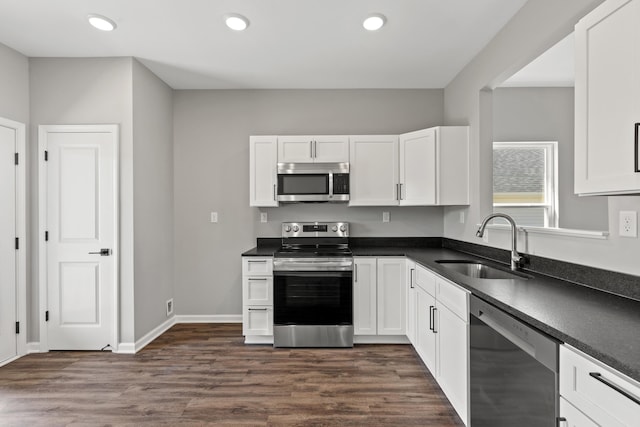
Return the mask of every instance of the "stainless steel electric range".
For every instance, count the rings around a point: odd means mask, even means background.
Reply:
[[[282,224],[282,247],[274,255],[273,273],[274,277],[274,347],[353,347],[353,286],[352,282],[353,264],[352,254],[348,246],[349,224],[345,222],[290,222]]]

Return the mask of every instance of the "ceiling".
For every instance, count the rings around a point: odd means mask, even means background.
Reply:
[[[501,87],[573,87],[575,78],[575,60],[574,33],[567,36],[513,75],[502,84]]]
[[[527,1],[521,0],[57,0],[0,0],[0,42],[30,57],[95,57],[132,56],[137,58],[174,89],[286,88],[444,88]],[[97,13],[113,19],[118,26],[114,32],[100,32],[87,24],[88,13]],[[224,26],[223,15],[236,12],[247,17],[251,23],[245,32],[235,32]],[[386,15],[387,25],[377,32],[368,32],[361,27],[366,15],[377,12]]]

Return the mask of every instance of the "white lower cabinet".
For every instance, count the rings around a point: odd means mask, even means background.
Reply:
[[[388,257],[381,258],[367,257],[354,257],[354,335],[389,335],[402,336],[406,335],[406,322],[405,259]]]
[[[417,290],[415,283],[415,279],[416,263],[407,258],[405,271],[406,277],[406,291],[407,295],[406,316],[406,333],[410,343],[416,346],[416,324]]]
[[[561,416],[561,420],[558,427],[598,427],[598,425],[581,412],[565,399],[561,397],[560,400],[560,406],[559,408]]]
[[[566,418],[570,426],[604,426],[608,427],[637,426],[640,419],[640,406],[637,402],[640,397],[640,386],[637,382],[606,365],[566,345],[560,345],[560,394],[565,403],[560,412],[561,417]],[[578,422],[571,419],[580,418],[581,413],[583,418]]]
[[[415,271],[416,298],[415,319],[408,318],[408,323],[415,321],[416,339],[415,348],[425,365],[429,369],[463,422],[468,425],[469,401],[469,344],[468,291],[444,279],[417,264]]]
[[[243,329],[243,333],[246,343],[265,343],[272,342],[273,330],[273,259],[270,257],[243,257],[242,261]]]

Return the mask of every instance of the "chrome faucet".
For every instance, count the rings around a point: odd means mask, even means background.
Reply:
[[[515,222],[512,217],[506,214],[500,213],[494,213],[487,216],[483,221],[476,233],[476,236],[482,238],[484,234],[485,229],[488,222],[494,218],[498,217],[503,218],[509,222],[511,229],[512,238],[511,261],[511,270],[518,270],[522,265],[525,259],[524,257],[517,252],[517,227]]]

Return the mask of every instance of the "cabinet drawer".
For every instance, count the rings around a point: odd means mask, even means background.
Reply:
[[[243,276],[243,305],[273,305],[273,276]]]
[[[452,283],[440,278],[436,278],[436,297],[439,303],[443,304],[459,317],[466,322],[469,322],[468,296],[469,292]]]
[[[243,265],[243,275],[272,275],[273,265],[273,259],[270,257],[243,257],[242,261]]]
[[[424,290],[430,294],[435,297],[436,295],[436,278],[435,274],[423,267],[417,264],[415,274],[415,284],[419,286]]]
[[[244,308],[243,313],[243,335],[273,335],[273,307],[269,306],[249,306]]]
[[[563,398],[561,396],[560,401],[560,417],[565,419],[559,423],[558,422],[559,427],[597,427],[599,426]]]
[[[560,348],[560,395],[598,424],[605,426],[627,426],[636,425],[640,417],[640,404],[634,402],[632,398],[624,395],[626,393],[640,400],[640,387],[636,382],[605,365],[563,344]]]

